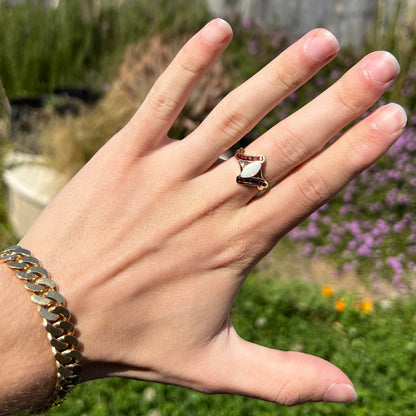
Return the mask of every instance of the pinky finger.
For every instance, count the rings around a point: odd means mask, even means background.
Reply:
[[[346,132],[342,137],[329,147],[306,162],[275,186],[264,197],[253,201],[247,208],[248,218],[252,218],[251,222],[257,221],[256,227],[260,227],[275,241],[299,223],[335,195],[352,179],[365,169],[377,161],[400,136],[406,122],[406,115],[403,109],[399,105],[392,103],[380,108]]]

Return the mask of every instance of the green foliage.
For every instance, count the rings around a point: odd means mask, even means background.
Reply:
[[[126,44],[137,41],[157,32],[174,33],[178,35],[197,30],[206,19],[207,13],[203,2],[199,0],[177,0],[173,2],[165,0],[127,0],[123,2],[106,2],[101,6],[95,0],[81,0],[61,1],[58,8],[45,8],[42,1],[30,1],[13,7],[7,2],[0,2],[0,77],[5,87],[9,97],[51,92],[58,87],[78,86],[99,87],[99,82],[104,82],[117,67],[125,48]]]
[[[233,40],[225,52],[226,61],[228,68],[227,68],[233,80],[237,85],[243,82],[253,75],[272,60],[277,54],[287,47],[289,43],[287,33],[279,28],[260,25],[247,19],[240,20],[236,18],[230,22],[233,29]]]
[[[354,382],[359,395],[358,402],[349,405],[313,403],[287,408],[257,400],[228,395],[206,395],[176,387],[116,379],[96,381],[77,387],[68,400],[61,408],[50,411],[50,415],[76,416],[81,415],[157,415],[155,408],[162,415],[176,416],[192,414],[204,416],[263,415],[277,414],[290,416],[353,415],[389,416],[398,414],[406,416],[414,415],[416,410],[414,395],[416,387],[416,371],[414,364],[416,357],[416,332],[414,326],[415,299],[405,299],[389,304],[376,304],[373,313],[367,314],[356,311],[349,303],[345,313],[335,312],[333,300],[322,297],[318,287],[299,283],[294,281],[266,280],[257,275],[252,275],[242,290],[232,313],[233,322],[241,336],[254,342],[280,349],[294,349],[317,355],[332,362],[346,372]]]
[[[394,54],[398,60],[401,66],[401,73],[398,78],[394,88],[390,93],[391,98],[404,104],[412,113],[416,105],[416,88],[415,84],[416,64],[415,56],[416,48],[416,28],[415,24],[416,16],[416,2],[407,0],[388,1],[390,0],[378,0],[378,10],[377,15],[372,24],[372,28],[366,49],[369,51],[376,50],[387,50]]]
[[[7,189],[5,183],[2,181],[0,181],[0,246],[3,248],[13,245],[16,241],[16,236],[10,224],[8,219],[7,204]],[[0,172],[4,172],[4,157],[6,153],[11,147],[10,143],[4,138],[0,138]]]

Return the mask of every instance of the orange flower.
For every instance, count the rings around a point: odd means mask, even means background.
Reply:
[[[334,292],[333,288],[332,287],[328,285],[324,285],[322,288],[322,294],[323,296],[328,298],[332,296]]]
[[[371,300],[367,298],[365,298],[361,306],[361,310],[365,313],[371,313],[373,309],[373,304]]]
[[[344,312],[346,308],[346,303],[341,299],[337,299],[335,303],[335,308],[337,312]]]

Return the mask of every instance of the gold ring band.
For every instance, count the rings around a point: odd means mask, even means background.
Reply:
[[[267,181],[263,176],[262,171],[262,166],[266,160],[265,156],[261,155],[246,155],[245,149],[241,148],[236,151],[235,156],[240,165],[241,170],[240,175],[237,176],[236,181],[237,183],[250,186],[256,186],[259,191],[266,189],[269,185]]]

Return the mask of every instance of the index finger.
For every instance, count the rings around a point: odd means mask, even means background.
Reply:
[[[178,53],[170,64],[154,84],[144,101],[136,113],[124,129],[128,134],[128,143],[123,143],[131,148],[131,153],[140,153],[143,148],[146,152],[152,147],[157,147],[165,137],[170,128],[184,106],[193,88],[211,64],[224,50],[232,38],[232,30],[230,25],[222,19],[215,19],[210,22],[188,41]]]

